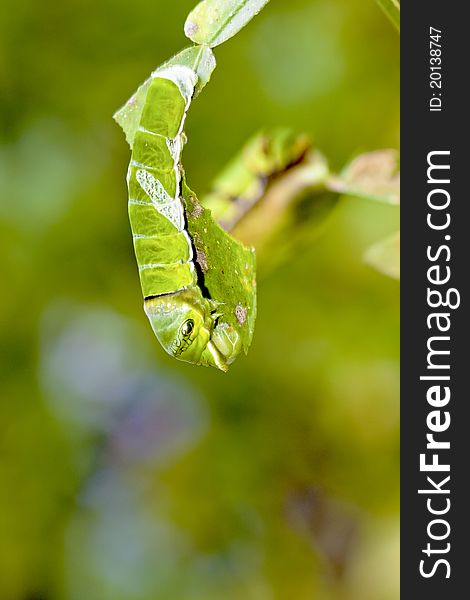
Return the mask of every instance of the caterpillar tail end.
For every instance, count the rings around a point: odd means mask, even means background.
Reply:
[[[210,340],[202,355],[202,364],[215,367],[224,372],[228,371],[229,367],[236,359],[242,348],[240,336],[234,328],[226,323],[224,323],[215,327]]]
[[[226,359],[221,353],[213,341],[209,341],[206,348],[202,354],[201,359],[201,364],[214,367],[226,373],[228,371],[229,365],[226,360]]]

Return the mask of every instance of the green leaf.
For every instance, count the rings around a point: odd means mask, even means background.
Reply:
[[[311,142],[307,135],[299,135],[288,129],[280,128],[258,132],[247,141],[243,147],[218,175],[212,184],[210,193],[202,199],[203,205],[211,210],[214,217],[225,230],[230,231],[243,217],[252,208],[263,199],[269,181],[283,174],[293,166],[299,163],[311,147]],[[269,220],[264,223],[264,227],[270,227]]]
[[[377,0],[378,3],[394,25],[400,32],[400,0]]]
[[[266,5],[269,0],[203,0],[188,15],[184,28],[186,36],[194,42],[212,47],[219,45],[236,34]]]
[[[246,247],[223,230],[214,220],[209,210],[203,208],[199,203],[195,194],[183,183],[183,191],[188,229],[196,250],[196,260],[203,277],[203,283],[211,298],[222,299],[224,303],[219,310],[224,314],[219,320],[235,328],[240,335],[245,353],[247,352],[252,340],[256,316],[256,259],[254,249]]]
[[[392,204],[398,204],[400,197],[399,157],[396,150],[380,150],[360,155],[356,158],[337,176],[332,177],[327,184],[328,188],[339,193],[365,198]]]
[[[195,92],[197,95],[210,79],[212,73],[216,66],[215,58],[210,48],[199,46],[192,46],[183,50],[157,68],[156,72],[172,65],[179,65],[186,66],[194,70],[198,76]],[[145,102],[147,92],[151,82],[150,76],[137,90],[127,102],[115,113],[113,117],[123,130],[127,141],[132,149],[136,130],[139,125],[141,115]]]
[[[390,236],[376,243],[367,250],[364,256],[364,261],[382,273],[396,279],[400,279],[400,232],[395,232]]]

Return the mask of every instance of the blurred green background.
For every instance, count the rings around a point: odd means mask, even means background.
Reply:
[[[274,270],[258,262],[259,307],[254,342],[248,356],[239,359],[228,374],[179,363],[164,354],[145,318],[127,218],[125,175],[130,152],[112,115],[157,65],[184,46],[183,22],[195,0],[71,0],[63,1],[6,0],[0,12],[1,135],[0,139],[1,393],[0,438],[0,599],[7,600],[386,600],[398,598],[398,424],[398,284],[362,263],[366,247],[398,228],[397,208],[344,196],[317,235]],[[398,145],[398,35],[373,0],[274,0],[240,34],[216,50],[218,66],[208,87],[190,110],[185,164],[191,186],[202,195],[211,179],[249,136],[263,126],[287,126],[310,133],[335,169],[360,152]]]

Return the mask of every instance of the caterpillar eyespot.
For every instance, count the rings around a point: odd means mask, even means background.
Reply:
[[[181,330],[182,335],[186,337],[190,335],[194,328],[194,321],[191,319],[189,319],[182,325]]]

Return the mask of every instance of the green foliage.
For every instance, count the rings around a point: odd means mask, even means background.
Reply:
[[[244,144],[243,148],[236,155],[217,176],[212,183],[210,193],[203,198],[203,205],[210,209],[215,218],[228,231],[234,230],[239,222],[251,212],[266,204],[266,196],[270,181],[285,174],[295,165],[302,161],[311,146],[310,139],[304,134],[296,134],[285,127],[271,130],[264,130],[256,134]],[[271,219],[258,219],[260,228],[268,230],[274,226]],[[253,234],[249,243],[256,245],[260,242]]]
[[[332,176],[327,185],[331,189],[342,194],[350,195],[386,203],[399,204],[400,188],[399,157],[395,150],[381,150],[360,155],[350,162],[341,172],[338,176]]]
[[[353,159],[338,175],[332,174],[326,160],[318,151],[313,151],[310,140],[304,135],[295,135],[287,130],[262,131],[253,137],[219,175],[213,184],[213,189],[204,199],[204,205],[209,207],[221,224],[246,243],[255,245],[259,251],[267,255],[272,266],[279,263],[279,248],[292,231],[298,231],[303,226],[293,215],[301,211],[303,221],[308,218],[307,225],[310,234],[322,226],[338,203],[330,197],[325,203],[325,193],[330,191],[344,195],[395,205],[399,204],[400,180],[398,168],[398,153],[393,150],[383,150],[363,154]],[[383,242],[378,242],[365,255],[366,262],[384,274],[399,279],[399,241],[392,242],[387,239]],[[285,259],[286,247],[282,251]]]
[[[400,199],[400,188],[399,155],[395,150],[381,150],[360,155],[348,164],[338,176],[332,176],[327,183],[328,188],[339,193],[398,206]],[[364,260],[383,274],[396,279],[400,279],[400,236],[397,232],[374,244],[364,253]]]
[[[221,44],[233,36],[241,29],[267,4],[269,0],[203,0],[189,14],[184,27],[186,36],[195,43],[214,47]]]

